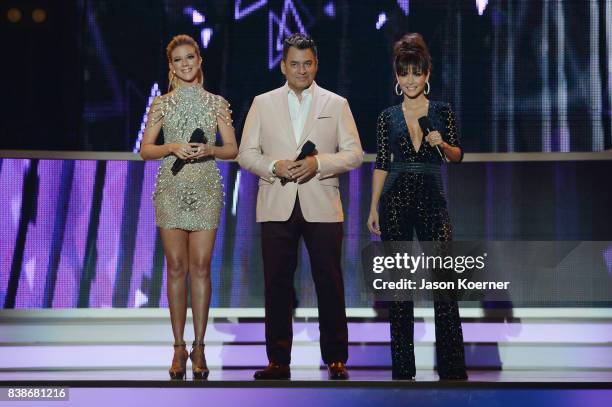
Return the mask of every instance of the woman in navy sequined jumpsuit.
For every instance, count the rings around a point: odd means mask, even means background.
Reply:
[[[448,104],[428,100],[431,59],[423,38],[418,34],[408,34],[394,45],[394,66],[397,80],[396,93],[403,96],[403,103],[385,109],[378,118],[377,131],[377,154],[368,227],[372,233],[379,235],[383,241],[412,241],[414,231],[420,241],[452,241],[452,228],[440,175],[441,161],[460,162],[462,158],[455,115]],[[467,379],[460,317],[457,302],[434,301],[435,317],[437,368],[441,379]],[[414,379],[415,373],[414,338],[414,304],[409,301],[395,301],[390,304],[389,314],[391,335],[392,373],[394,379]],[[435,130],[424,136],[417,121],[421,116],[428,116]]]

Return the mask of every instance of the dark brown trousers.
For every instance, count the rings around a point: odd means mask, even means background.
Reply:
[[[309,255],[318,304],[320,339],[322,359],[327,364],[338,361],[346,362],[348,357],[348,335],[341,264],[343,229],[342,223],[307,222],[303,217],[297,197],[292,214],[288,220],[283,222],[263,222],[261,226],[265,287],[265,322],[267,355],[270,362],[290,365],[293,333],[292,326],[292,318],[295,293],[293,283],[298,257],[299,239],[303,237]]]

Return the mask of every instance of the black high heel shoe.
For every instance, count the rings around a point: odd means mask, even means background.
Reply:
[[[194,380],[206,380],[209,375],[209,370],[207,366],[204,350],[205,346],[203,342],[194,341],[192,344],[192,348],[189,356],[192,362],[192,368],[193,376]],[[197,360],[194,354],[197,347],[201,347],[202,356]]]
[[[173,344],[175,351],[171,366],[169,370],[169,375],[172,380],[183,380],[186,375],[186,363],[189,356],[187,352],[185,342]],[[178,351],[179,346],[180,347],[184,348],[180,351]]]

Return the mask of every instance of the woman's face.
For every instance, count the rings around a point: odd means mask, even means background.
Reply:
[[[171,59],[169,63],[169,68],[173,71],[180,81],[190,84],[196,82],[201,68],[201,59],[198,55],[194,47],[190,45],[182,45],[175,47],[171,54]]]
[[[421,94],[424,90],[427,82],[429,78],[429,73],[425,74],[420,71],[417,67],[409,66],[406,75],[401,76],[397,74],[396,75],[397,80],[404,94],[405,95],[410,98],[415,98]]]

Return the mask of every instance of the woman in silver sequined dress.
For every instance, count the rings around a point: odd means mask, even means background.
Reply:
[[[214,158],[233,159],[237,154],[237,146],[228,103],[221,97],[207,92],[203,87],[202,61],[197,43],[190,36],[180,35],[173,38],[166,49],[169,66],[169,92],[155,99],[149,111],[140,154],[144,160],[164,159],[159,168],[153,200],[167,264],[167,290],[174,341],[174,357],[169,372],[172,379],[181,379],[185,377],[187,359],[191,358],[194,378],[207,378],[208,374],[204,352],[204,341],[211,295],[210,265],[223,199],[222,181]],[[187,275],[190,279],[191,297],[195,336],[191,351],[188,355],[183,335],[185,326],[187,306]],[[203,144],[189,141],[196,130],[205,136]],[[177,173],[171,169],[178,158],[187,162]],[[154,145],[162,128],[164,137],[164,145]],[[215,146],[217,129],[223,141],[222,147]]]

